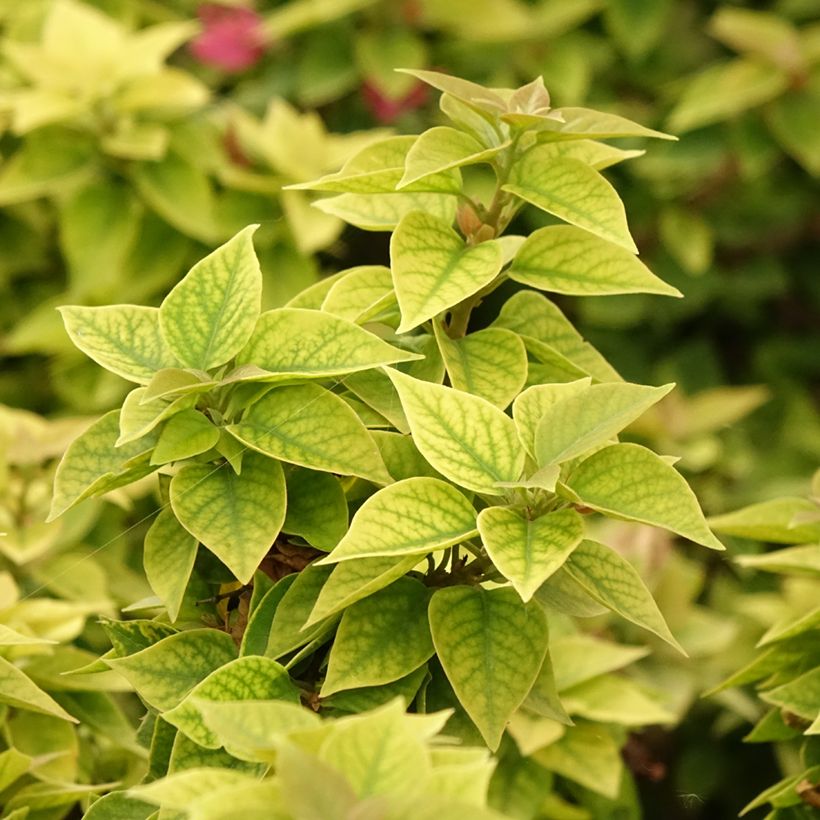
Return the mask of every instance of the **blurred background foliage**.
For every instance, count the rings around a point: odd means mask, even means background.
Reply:
[[[50,699],[37,714],[12,710],[3,727],[7,745],[32,759],[2,789],[35,789],[55,778],[53,754],[63,761],[58,780],[82,783],[127,779],[146,756],[132,729],[138,711],[112,675],[59,675],[92,662],[108,645],[96,616],[109,616],[149,594],[138,553],[150,500],[138,486],[86,505],[62,521],[44,524],[55,460],[82,425],[120,401],[128,387],[75,352],[54,309],[58,304],[157,303],[192,263],[251,221],[262,223],[255,241],[266,279],[265,306],[273,308],[328,273],[359,264],[388,262],[387,233],[362,232],[311,206],[312,194],[281,189],[335,170],[359,149],[389,132],[412,133],[441,121],[434,95],[393,67],[438,69],[493,86],[516,86],[542,74],[555,105],[588,105],[676,133],[681,141],[650,146],[645,157],[607,172],[624,200],[641,256],[656,273],[686,294],[684,301],[637,295],[557,300],[582,331],[629,381],[678,382],[679,388],[631,430],[661,452],[678,455],[707,512],[714,514],[780,495],[803,496],[820,457],[820,9],[816,0],[739,3],[692,0],[307,0],[205,4],[189,0],[0,0],[0,403],[0,484],[2,491],[0,606],[1,623],[22,637],[3,639],[0,660],[26,658],[26,674]],[[765,631],[809,600],[814,589],[736,566],[722,556],[691,557],[657,535],[625,526],[608,535],[642,571],[691,660],[682,662],[660,645],[635,668],[685,723],[678,729],[632,734],[624,753],[642,792],[647,817],[728,818],[776,776],[798,768],[797,738],[773,733],[780,746],[743,747],[740,741],[765,708],[750,692],[735,687],[702,701],[699,696],[753,659],[753,646]],[[578,812],[555,805],[549,817],[633,817],[586,795]],[[49,796],[31,817],[61,817],[83,793]],[[629,629],[596,616],[586,622],[592,632],[630,641]],[[77,730],[52,715],[69,702],[91,717]],[[760,552],[769,538],[761,531],[752,542],[730,541],[734,554]],[[204,599],[214,568],[200,570]]]

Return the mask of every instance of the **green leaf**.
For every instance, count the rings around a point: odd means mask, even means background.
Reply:
[[[500,410],[482,398],[443,386],[420,381],[391,369],[386,371],[397,389],[417,447],[430,464],[447,478],[468,489],[492,495],[500,495],[497,482],[511,482],[519,478],[524,466],[525,454],[517,438],[514,422]]]
[[[439,72],[426,70],[400,69],[401,72],[415,77],[436,89],[458,99],[489,112],[503,112],[507,110],[507,106],[504,96],[493,89],[487,88],[471,81]]]
[[[546,136],[550,139],[569,139],[580,136],[590,137],[596,139],[604,139],[634,137],[645,137],[676,141],[677,137],[646,127],[615,114],[579,107],[563,107],[553,109],[553,113],[561,116],[564,121],[557,124],[557,131],[549,130]]]
[[[328,474],[306,469],[297,468],[288,472],[286,476],[287,492],[287,512],[282,528],[284,532],[300,535],[312,546],[326,551],[334,548],[348,530],[348,509],[344,491],[337,477]]]
[[[504,507],[488,507],[480,512],[478,518],[478,529],[487,552],[497,569],[511,582],[523,601],[528,601],[544,581],[564,563],[583,537],[584,528],[581,516],[572,509],[559,510],[533,519],[525,518],[515,511]]]
[[[686,482],[674,468],[652,451],[635,444],[614,444],[596,452],[575,468],[567,480],[567,495],[574,500],[612,517],[636,521],[664,528],[709,548],[721,550],[725,548],[711,532],[699,507],[696,497]]]
[[[182,395],[192,393],[197,394],[209,391],[220,383],[210,379],[206,373],[176,368],[167,368],[157,372],[146,386],[141,400],[145,403],[158,399],[172,400]]]
[[[639,260],[631,253],[582,229],[571,226],[550,226],[536,231],[528,237],[516,254],[508,275],[514,280],[538,289],[572,295],[601,295],[635,293],[652,293],[681,297],[680,291],[658,278]]]
[[[237,475],[227,463],[218,465],[191,463],[185,465],[171,480],[170,495],[172,509],[181,524],[228,567],[241,583],[248,583],[278,534],[285,517],[286,491],[282,467],[276,460],[255,453],[244,456],[241,474]]]
[[[70,444],[62,459],[55,475],[52,503],[48,521],[54,519],[84,499],[132,482],[152,472],[155,468],[147,464],[147,454],[153,446],[155,438],[140,439],[117,448],[116,444],[119,434],[119,410],[112,410],[93,424]]]
[[[787,89],[789,82],[788,74],[769,65],[750,59],[737,59],[711,65],[693,78],[685,88],[667,121],[668,127],[673,131],[682,132],[730,119],[742,112],[763,104],[778,96]]]
[[[400,696],[406,704],[412,703],[428,675],[428,669],[426,663],[406,676],[391,683],[343,691],[322,699],[323,705],[339,711],[354,714],[365,712],[379,707]]]
[[[356,512],[347,533],[332,552],[320,562],[324,564],[362,558],[413,555],[420,556],[459,543],[476,534],[475,510],[470,502],[459,490],[439,479],[426,477],[416,477],[400,481],[383,488],[368,498]]]
[[[150,804],[131,797],[122,791],[115,791],[107,794],[94,801],[84,815],[84,820],[147,820],[156,810],[154,806]]]
[[[323,586],[307,621],[305,627],[311,626],[348,607],[387,586],[413,568],[419,562],[419,556],[415,554],[399,558],[392,557],[364,558],[343,562],[335,566]]]
[[[546,654],[540,670],[534,683],[523,704],[525,710],[563,725],[572,725],[572,721],[567,714],[560,699],[556,682],[549,650]],[[527,714],[520,710],[517,714]]]
[[[590,139],[573,139],[546,143],[539,147],[539,154],[544,158],[551,156],[568,156],[579,160],[597,170],[602,170],[611,166],[630,159],[642,156],[647,152],[640,150],[623,150],[602,142],[597,142]]]
[[[415,141],[406,156],[403,175],[397,189],[407,189],[419,180],[427,181],[431,175],[462,166],[488,161],[511,143],[508,142],[488,148],[464,131],[445,126],[438,126],[429,129],[421,134]]]
[[[130,788],[128,793],[139,799],[163,807],[163,811],[172,810],[187,812],[193,802],[204,794],[211,795],[219,794],[221,790],[237,787],[251,788],[256,784],[257,779],[245,773],[215,767],[203,767],[184,770],[150,783]]]
[[[193,687],[215,670],[235,659],[237,655],[236,647],[230,635],[215,629],[193,629],[170,636],[138,652],[122,658],[107,659],[108,665],[125,677],[138,693],[150,706],[161,711],[173,709]]]
[[[240,656],[253,655],[264,655],[270,635],[272,622],[279,604],[287,591],[297,578],[297,573],[292,573],[282,578],[262,596],[258,603],[252,610],[242,637],[240,648]],[[261,570],[254,576],[254,594],[260,588],[257,583]]]
[[[346,320],[360,324],[373,318],[389,307],[395,308],[392,277],[389,268],[381,265],[364,265],[349,269],[341,280],[336,281],[328,291],[321,305],[321,309]]]
[[[809,721],[816,721],[820,712],[820,668],[817,667],[780,686],[761,693],[760,697],[766,702],[776,705]]]
[[[427,617],[427,609],[430,593],[426,587],[412,578],[400,578],[389,586],[350,606],[344,612],[329,656],[327,673],[320,695],[325,697],[341,690],[386,684],[404,677],[419,667],[435,653]]]
[[[42,714],[53,716],[71,722],[79,722],[61,707],[53,698],[41,689],[22,671],[5,658],[0,657],[0,703],[9,705],[21,709],[29,710]]]
[[[371,195],[344,194],[315,202],[314,206],[323,212],[337,217],[363,230],[378,231],[393,231],[405,215],[413,211],[422,211],[449,224],[454,220],[456,212],[456,199],[453,195],[430,193],[395,193]]]
[[[550,650],[557,689],[563,691],[604,674],[618,670],[635,662],[649,654],[649,650],[645,647],[621,645],[590,635],[580,633],[557,637],[551,641]]]
[[[356,396],[375,411],[385,418],[401,433],[409,433],[409,426],[397,392],[385,372],[381,370],[369,370],[364,372],[354,373],[344,379],[343,384]]]
[[[820,574],[820,545],[813,544],[786,548],[759,555],[750,555],[738,556],[735,560],[741,565],[765,571],[800,575],[814,577]]]
[[[799,515],[817,511],[817,505],[806,499],[798,497],[784,497],[754,504],[733,512],[709,518],[709,525],[719,532],[743,538],[748,538],[768,542],[790,544],[804,544],[808,542],[820,541],[820,522],[799,523]]]
[[[355,475],[380,483],[389,483],[390,479],[375,443],[367,430],[354,411],[340,398],[327,389],[314,384],[301,384],[276,388],[252,405],[239,423],[231,425],[226,429],[244,444],[273,458],[317,470],[345,475]]]
[[[501,245],[493,239],[470,247],[450,226],[450,222],[421,211],[412,211],[403,217],[392,236],[390,246],[391,268],[402,319],[397,332],[404,333],[475,293],[495,279],[499,273],[503,262]]]
[[[519,394],[527,379],[527,350],[518,334],[499,328],[487,328],[470,334],[460,339],[450,339],[435,320],[434,325],[436,339],[449,376],[451,385],[456,389],[482,397],[502,410]]]
[[[676,719],[675,714],[664,708],[642,688],[627,678],[610,675],[604,675],[562,692],[561,698],[565,707],[570,714],[605,723],[615,723],[627,726],[642,726],[673,723]]]
[[[161,334],[158,309],[131,305],[114,305],[102,307],[67,306],[59,308],[68,334],[75,346],[104,368],[128,380],[141,384],[147,384],[158,370],[179,365]]]
[[[261,306],[262,276],[253,246],[252,237],[258,226],[252,224],[196,264],[165,298],[159,310],[162,333],[169,347],[180,361],[190,368],[208,370],[229,361],[245,346],[252,334]]]
[[[216,445],[220,437],[220,431],[203,413],[194,409],[186,409],[177,413],[166,422],[161,431],[152,453],[150,463],[155,465],[184,460],[208,451]]]
[[[509,589],[485,590],[477,587],[455,586],[438,590],[431,599],[429,612],[430,624],[436,651],[447,676],[459,700],[480,731],[491,750],[497,750],[507,721],[526,697],[537,677],[547,650],[548,637],[546,620],[541,609],[535,604],[524,605],[514,591]]]
[[[654,633],[685,655],[684,651],[672,634],[651,594],[634,566],[614,550],[594,541],[584,539],[564,566],[566,570],[594,599],[633,623]]]
[[[119,421],[120,435],[116,443],[117,448],[142,438],[153,431],[162,421],[191,406],[196,402],[196,395],[183,395],[172,401],[156,400],[147,403],[143,401],[145,388],[140,387],[133,390],[127,395],[120,410],[120,417]],[[159,434],[157,433],[151,438],[156,440]]]
[[[618,744],[605,728],[597,725],[579,725],[569,728],[559,740],[534,754],[533,760],[545,768],[582,785],[594,792],[613,799],[617,796],[624,768]]]
[[[556,157],[542,154],[538,145],[515,163],[510,173],[509,182],[501,188],[569,223],[635,253],[637,249],[629,232],[623,205],[616,191],[606,179],[585,163],[568,156]]]
[[[198,543],[197,539],[184,529],[170,509],[165,508],[161,510],[145,536],[143,558],[145,573],[151,588],[167,609],[169,618],[173,623],[177,619],[196,558]]]
[[[506,328],[520,334],[529,348],[531,338],[548,345],[597,380],[605,382],[620,381],[621,377],[596,349],[582,339],[580,334],[557,306],[541,294],[530,291],[520,291],[505,302],[493,326]]]
[[[772,63],[788,69],[794,69],[799,61],[800,39],[798,30],[790,21],[776,14],[750,9],[722,7],[714,14],[708,23],[708,33],[734,50],[760,56]]]
[[[622,382],[613,382],[604,384],[589,385],[582,389],[557,393],[563,396],[550,404],[543,412],[535,430],[534,447],[538,465],[558,464],[576,457],[612,439],[623,429],[671,391],[675,385],[669,384],[659,388]]]
[[[298,688],[290,681],[288,673],[279,663],[267,657],[250,655],[238,658],[215,670],[195,686],[176,707],[163,713],[163,719],[175,726],[197,744],[206,748],[216,749],[222,745],[219,738],[206,724],[201,707],[203,702],[283,700],[294,704],[299,704]]]
[[[280,308],[262,314],[248,343],[237,357],[236,364],[250,366],[250,371],[243,377],[241,368],[228,381],[244,378],[258,378],[264,380],[290,380],[294,378],[322,378],[353,373],[381,365],[414,360],[420,358],[417,354],[398,349],[353,323],[324,312],[293,308]]]
[[[820,79],[816,73],[803,87],[791,89],[775,101],[767,112],[767,122],[772,132],[785,151],[804,167],[806,171],[816,177],[820,175],[820,112]]]

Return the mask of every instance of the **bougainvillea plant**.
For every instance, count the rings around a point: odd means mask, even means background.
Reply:
[[[442,92],[441,109],[452,124],[369,144],[335,173],[297,187],[335,194],[317,207],[364,229],[390,231],[390,266],[366,265],[342,271],[301,293],[284,307],[260,313],[262,279],[249,226],[192,268],[157,308],[128,305],[61,308],[69,337],[95,362],[136,384],[122,405],[92,425],[69,447],[55,477],[52,519],[84,500],[155,474],[161,506],[145,537],[144,566],[156,597],[136,604],[149,618],[106,623],[112,647],[97,668],[121,672],[149,709],[141,734],[151,742],[146,785],[101,800],[88,815],[103,818],[105,806],[159,806],[191,816],[342,817],[358,802],[383,816],[530,816],[547,802],[568,812],[567,800],[599,812],[636,804],[635,789],[618,753],[629,727],[670,721],[662,695],[617,672],[646,652],[580,632],[574,621],[610,610],[679,647],[639,574],[618,552],[598,540],[599,522],[608,517],[656,526],[710,549],[722,549],[672,458],[618,438],[622,430],[673,389],[625,382],[542,292],[581,296],[640,292],[680,296],[638,260],[621,201],[601,170],[642,153],[603,142],[615,138],[669,137],[620,117],[581,108],[553,109],[541,78],[517,89],[490,89],[440,73],[417,71],[413,75]],[[502,284],[513,291],[490,325],[475,329],[473,310]],[[543,212],[545,225],[525,237],[505,232],[526,205]],[[437,731],[468,746],[425,745]],[[311,807],[289,803],[297,792]]]

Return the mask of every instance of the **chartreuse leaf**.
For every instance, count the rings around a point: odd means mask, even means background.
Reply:
[[[597,170],[602,170],[616,164],[646,154],[644,150],[626,150],[617,148],[609,144],[588,139],[570,139],[572,140],[554,141],[543,144],[539,149],[539,154],[545,158],[549,156],[568,156],[579,160]]]
[[[493,326],[504,327],[520,334],[528,346],[532,338],[549,346],[595,379],[602,382],[620,381],[621,377],[596,349],[586,342],[557,306],[541,294],[525,290],[514,294],[503,306]]]
[[[390,683],[342,691],[321,700],[323,704],[336,710],[348,713],[361,713],[381,706],[397,697],[401,697],[408,704],[412,703],[428,674],[428,669],[426,663],[406,676]]]
[[[141,384],[147,384],[157,371],[180,364],[160,332],[159,309],[130,305],[114,305],[101,307],[66,306],[59,308],[70,339],[80,350],[104,368],[128,380]]]
[[[156,428],[161,422],[184,409],[191,407],[196,401],[196,395],[183,395],[170,402],[159,400],[152,401],[147,403],[143,402],[145,388],[140,387],[133,390],[127,395],[120,410],[119,424],[120,428],[120,435],[115,445],[120,448],[124,444],[140,439]]]
[[[319,378],[348,374],[380,365],[415,360],[420,356],[392,346],[354,323],[325,312],[294,308],[280,308],[262,314],[248,343],[237,357],[237,364],[247,366],[236,371],[229,380],[253,378],[289,380],[296,377]]]
[[[476,534],[475,510],[469,500],[455,487],[439,479],[427,477],[414,477],[397,482],[381,489],[368,498],[356,512],[347,533],[335,548],[321,563],[334,563],[352,559],[393,556],[414,555],[418,556],[456,544]]]
[[[279,532],[285,516],[286,490],[282,468],[278,461],[256,453],[247,453],[243,460],[241,475],[237,475],[226,462],[219,465],[192,463],[187,464],[171,479],[170,490],[171,507],[180,523],[227,566],[242,583],[248,583]]]
[[[48,520],[54,519],[83,499],[131,482],[152,472],[155,468],[147,464],[147,455],[156,440],[150,437],[131,442],[118,448],[115,446],[119,435],[119,410],[112,410],[93,424],[69,445],[55,474],[53,498]]]
[[[216,749],[221,745],[220,740],[206,725],[199,707],[203,701],[253,701],[280,700],[299,704],[298,690],[291,681],[286,670],[274,660],[261,656],[248,655],[232,661],[215,670],[193,688],[177,706],[163,713],[163,718],[175,726],[197,744],[206,748]]]
[[[393,231],[405,215],[413,211],[422,211],[449,224],[456,216],[456,197],[449,194],[427,193],[402,193],[368,195],[352,194],[343,194],[313,203],[316,208],[364,230],[379,231]]]
[[[818,506],[807,499],[798,497],[785,497],[757,503],[723,515],[710,517],[709,522],[710,526],[719,532],[738,537],[756,539],[761,541],[788,544],[803,544],[820,540],[820,522],[799,523],[799,516],[818,511]]]
[[[760,697],[767,702],[781,707],[809,721],[817,720],[820,709],[820,667],[816,667],[780,686],[761,693]]]
[[[298,573],[291,573],[278,580],[273,587],[267,590],[258,602],[252,609],[240,645],[240,656],[251,655],[264,655],[270,634],[271,626],[277,608],[285,593],[297,578]],[[254,594],[257,590],[257,580],[259,572],[254,576]]]
[[[594,598],[602,604],[628,620],[654,633],[684,654],[686,654],[672,634],[651,594],[633,565],[614,550],[594,541],[584,539],[573,553],[565,565],[566,572]]]
[[[536,752],[532,757],[536,762],[545,768],[582,785],[597,793],[613,799],[617,796],[624,768],[620,754],[619,745],[604,726],[591,724],[582,724],[568,728],[563,736],[554,743]]]
[[[141,800],[160,806],[165,810],[177,810],[185,813],[201,795],[216,796],[221,792],[235,787],[251,788],[258,783],[257,778],[245,773],[223,768],[209,767],[200,767],[180,771],[150,783],[132,787],[127,793]]]
[[[172,400],[181,395],[191,393],[198,394],[209,390],[218,385],[218,382],[209,378],[206,372],[176,368],[166,368],[157,372],[146,385],[141,401],[146,403],[158,399]]]
[[[487,161],[509,145],[510,141],[488,148],[464,131],[446,126],[437,126],[422,133],[415,141],[407,154],[404,167],[404,173],[397,187],[402,190],[412,188],[413,184],[420,180],[427,182],[430,176],[453,168]]]
[[[354,561],[345,561],[336,565],[322,588],[306,623],[305,627],[315,624],[387,586],[413,568],[419,562],[419,556],[414,554],[397,558],[392,556],[371,558],[359,558]]]
[[[125,657],[106,659],[108,665],[125,677],[143,699],[151,706],[161,711],[173,709],[194,686],[215,670],[236,658],[237,650],[232,638],[227,633],[214,629],[194,629],[172,635],[140,651]]]
[[[590,385],[579,391],[565,391],[564,395],[545,409],[536,428],[534,442],[535,455],[539,465],[558,464],[569,460],[613,438],[624,428],[670,392],[675,385],[671,384],[660,387],[653,387],[623,382],[613,382],[604,384]]]
[[[162,429],[152,453],[150,464],[157,465],[187,459],[205,452],[215,446],[220,436],[220,431],[204,414],[192,408],[181,411],[169,419]]]
[[[526,697],[539,673],[548,647],[547,622],[542,610],[534,603],[525,605],[512,589],[487,590],[477,587],[455,586],[438,590],[431,599],[429,611],[430,626],[436,651],[449,681],[459,700],[480,731],[491,751],[497,749],[507,721]]]
[[[364,265],[347,270],[344,277],[333,284],[321,305],[322,310],[352,322],[360,323],[368,320],[390,305],[396,306],[392,278],[389,268],[381,265]]]
[[[84,820],[146,820],[157,811],[153,805],[130,796],[123,791],[113,791],[94,801],[84,815]]]
[[[310,544],[318,549],[329,550],[336,546],[348,529],[348,507],[343,488],[337,478],[329,474],[301,468],[295,468],[286,474],[287,496],[287,508],[285,520],[282,526],[283,531],[301,536]]]
[[[820,575],[820,544],[805,545],[790,547],[759,555],[743,555],[736,558],[737,562],[744,566],[771,572],[785,573],[808,576],[810,577]]]
[[[584,530],[582,518],[574,509],[559,510],[533,519],[527,519],[514,510],[502,507],[488,507],[480,512],[478,518],[478,529],[487,552],[497,569],[511,582],[523,601],[528,601],[545,580],[563,564],[572,551],[581,541]]]
[[[539,422],[546,412],[555,404],[567,398],[584,393],[591,383],[590,377],[570,382],[552,384],[534,385],[528,388],[518,395],[513,403],[513,416],[520,440],[530,455],[535,457],[535,437]]]
[[[68,713],[49,695],[37,686],[26,674],[5,658],[0,657],[0,703],[56,717],[71,722],[79,722]]]
[[[390,244],[391,270],[402,319],[397,332],[402,333],[411,330],[442,311],[472,295],[491,282],[499,274],[503,261],[502,248],[498,241],[493,240],[470,246],[452,229],[449,222],[422,211],[412,211],[403,218],[394,231]]]
[[[327,674],[321,692],[322,697],[347,689],[386,684],[402,678],[419,667],[434,654],[434,650],[427,615],[427,607],[431,592],[417,580],[405,577],[397,580],[389,586],[348,607],[344,612],[329,656]]]
[[[172,511],[166,508],[160,511],[145,536],[143,558],[145,573],[151,588],[164,604],[168,612],[169,619],[173,622],[177,619],[187,585],[190,578],[197,552],[198,540],[181,525]]]
[[[709,529],[693,492],[679,473],[658,455],[639,445],[627,443],[608,446],[586,459],[571,473],[563,490],[569,498],[615,518],[631,520],[662,527],[709,548],[721,550],[725,548]]]
[[[538,289],[573,295],[601,295],[635,293],[652,293],[681,297],[680,291],[658,278],[632,253],[585,230],[569,225],[544,227],[529,236],[518,251],[508,272],[511,279]]]
[[[482,397],[503,410],[520,392],[526,381],[528,369],[526,347],[518,334],[499,328],[489,328],[477,331],[459,339],[450,339],[436,321],[434,325],[437,342],[449,376],[451,385],[456,389]]]
[[[316,728],[321,722],[315,713],[299,705],[297,697],[285,699],[255,700],[206,699],[194,700],[193,704],[198,709],[207,731],[234,756],[247,761],[273,762],[277,751],[289,733]],[[274,664],[269,659],[256,658]]]
[[[450,388],[417,380],[390,368],[387,372],[398,392],[417,447],[430,464],[447,478],[468,489],[492,495],[501,494],[496,483],[516,481],[521,475],[526,455],[518,440],[514,421],[484,399]]]
[[[370,370],[352,374],[345,379],[343,383],[358,398],[386,419],[401,433],[409,433],[409,425],[403,411],[399,397],[388,376],[382,370]]]
[[[556,637],[551,641],[550,650],[556,686],[559,692],[566,690],[586,681],[623,668],[648,655],[650,650],[644,647],[618,644],[590,635],[578,633]]]
[[[58,642],[56,641],[32,635],[24,634],[1,623],[0,624],[0,647],[15,646],[33,646],[54,644]]]
[[[547,653],[534,683],[523,704],[524,708],[530,712],[560,724],[571,725],[572,722],[562,704],[559,696],[550,653],[551,649]],[[521,710],[516,714],[522,714]]]
[[[171,635],[176,634],[176,630],[171,626],[157,621],[141,620],[118,621],[113,619],[101,618],[100,623],[112,645],[113,652],[115,657],[120,657],[132,654],[148,647]]]
[[[581,161],[568,156],[543,156],[537,146],[524,154],[512,167],[508,182],[503,189],[571,224],[635,253],[637,249],[630,235],[623,205],[615,190],[608,181],[595,170]]]
[[[336,724],[319,750],[319,759],[343,775],[359,798],[382,794],[399,795],[417,794],[419,782],[425,782],[431,768],[429,756],[419,736],[405,714],[405,705],[398,699],[373,712],[342,718]]]
[[[355,412],[340,398],[327,389],[314,384],[301,384],[275,388],[251,406],[240,422],[229,426],[227,430],[244,444],[268,456],[316,470],[347,475],[355,475],[380,483],[389,483],[390,479],[375,443]]]
[[[662,706],[642,688],[627,678],[611,675],[602,675],[561,693],[561,700],[568,712],[572,715],[605,723],[615,723],[627,726],[643,726],[676,722],[676,716]]]
[[[559,114],[563,120],[557,127],[557,133],[551,131],[543,136],[548,139],[569,139],[579,136],[586,136],[596,139],[606,139],[626,137],[648,137],[676,141],[675,136],[651,129],[615,114],[579,107],[564,107],[553,109],[553,114]]]
[[[469,104],[486,111],[500,113],[507,110],[507,105],[503,96],[496,91],[464,79],[435,71],[410,69],[399,69],[403,73],[410,74],[436,89]]]
[[[254,225],[245,229],[196,264],[165,298],[160,308],[160,323],[165,340],[178,359],[188,367],[206,370],[228,362],[244,347],[252,333],[261,305],[262,276],[252,243],[252,236],[258,226]]]

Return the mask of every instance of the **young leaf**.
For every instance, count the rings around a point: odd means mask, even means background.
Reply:
[[[634,255],[621,247],[577,227],[560,225],[542,228],[529,236],[516,254],[508,275],[514,280],[541,290],[573,295],[601,295],[635,293],[651,293],[681,297],[680,291],[658,278]]]
[[[375,443],[355,412],[340,398],[325,388],[309,383],[275,388],[250,407],[241,421],[228,427],[229,432],[248,446],[273,458],[317,470],[345,475],[356,475],[380,483],[389,483],[390,479]]]
[[[645,137],[676,141],[677,137],[646,127],[615,114],[579,107],[564,107],[553,109],[553,113],[561,115],[562,121],[558,127],[557,133],[550,131],[546,138],[569,139],[580,136],[585,136],[597,139],[605,139],[635,137]]]
[[[468,489],[492,495],[500,494],[496,482],[511,482],[520,478],[526,456],[517,438],[514,422],[500,410],[482,398],[449,388],[420,381],[391,369],[386,371],[398,391],[417,447],[430,464],[447,478]]]
[[[260,656],[247,656],[235,659],[215,670],[195,686],[176,707],[163,713],[163,719],[175,726],[197,744],[206,748],[215,749],[222,745],[219,738],[207,726],[200,707],[203,702],[279,700],[299,704],[298,689],[291,681],[286,670],[274,660]]]
[[[478,518],[478,529],[487,552],[497,569],[511,582],[523,601],[528,601],[545,580],[562,565],[581,540],[584,532],[583,522],[580,515],[572,509],[559,510],[533,519],[527,519],[511,509],[500,507],[488,507],[480,512]]]
[[[612,439],[623,429],[666,395],[675,385],[669,384],[658,388],[622,382],[592,385],[557,400],[545,410],[536,428],[534,442],[535,455],[539,465],[555,464],[567,461]]]
[[[434,325],[436,339],[449,376],[451,385],[456,389],[484,398],[502,410],[519,394],[527,379],[527,352],[524,343],[516,333],[499,328],[487,328],[468,335],[460,339],[450,339],[435,320]]]
[[[633,565],[614,550],[594,541],[584,539],[564,566],[566,571],[596,600],[628,620],[656,634],[679,651],[686,654],[672,634],[651,594]]]
[[[198,540],[184,529],[170,509],[164,508],[160,512],[145,535],[143,559],[146,576],[154,592],[166,607],[171,622],[176,622],[197,553]]]
[[[167,368],[158,371],[146,386],[141,401],[147,403],[156,399],[173,400],[184,394],[206,392],[217,386],[218,382],[209,378],[206,373],[178,368]]]
[[[542,610],[535,604],[525,605],[514,591],[509,589],[485,590],[479,587],[454,586],[438,590],[431,599],[429,611],[430,624],[436,651],[447,676],[459,700],[480,731],[490,749],[494,751],[498,748],[506,723],[528,694],[541,668],[548,646],[547,622]]]
[[[629,232],[623,205],[617,193],[607,180],[591,167],[576,159],[567,156],[557,157],[543,154],[537,145],[517,161],[511,170],[508,183],[502,188],[571,224],[635,253],[637,249]]]
[[[297,377],[318,378],[348,374],[381,365],[414,360],[421,357],[415,354],[396,348],[355,324],[325,312],[293,308],[283,308],[262,313],[252,336],[236,359],[237,364],[252,366],[247,378],[260,378],[264,380],[290,380]],[[243,379],[241,368],[229,381]]]
[[[402,73],[409,74],[438,90],[478,108],[491,112],[502,112],[507,110],[507,105],[503,96],[495,91],[470,81],[439,72],[426,70],[400,69]]]
[[[345,610],[329,656],[327,674],[321,692],[322,698],[342,690],[387,684],[403,677],[419,667],[435,653],[427,617],[427,609],[430,593],[426,587],[412,578],[400,578],[389,586],[352,605]]]
[[[285,520],[282,526],[284,532],[300,535],[310,544],[318,549],[327,551],[334,548],[348,530],[348,509],[344,491],[338,479],[330,474],[306,469],[296,468],[286,474],[287,494],[287,508]]]
[[[69,445],[55,474],[53,496],[48,521],[53,520],[67,510],[86,498],[134,481],[152,472],[155,468],[147,464],[147,454],[153,446],[155,438],[139,439],[119,448],[115,446],[119,433],[119,410],[112,410],[92,425]],[[140,460],[144,456],[144,463]]]
[[[398,332],[404,333],[475,293],[494,279],[500,271],[502,264],[502,248],[495,239],[468,247],[448,222],[423,211],[412,211],[403,217],[392,236],[390,246],[391,268],[402,319]]]
[[[455,487],[436,478],[414,477],[394,483],[378,491],[367,499],[355,514],[348,532],[331,553],[320,561],[324,564],[362,558],[413,555],[418,556],[456,544],[476,534],[475,510],[469,500]]]
[[[193,463],[186,464],[172,479],[170,487],[171,506],[180,523],[227,566],[242,583],[248,583],[279,532],[285,516],[286,490],[282,468],[278,461],[256,453],[249,453],[244,457],[241,474],[237,475],[227,463],[218,465]]]
[[[168,420],[162,429],[151,456],[150,464],[155,465],[184,460],[208,451],[216,445],[220,437],[220,430],[202,413],[192,408],[181,411]]]
[[[189,367],[207,371],[229,361],[244,347],[250,337],[260,310],[262,285],[262,276],[252,243],[252,236],[258,226],[252,224],[196,264],[165,298],[160,308],[160,323],[165,340],[178,359]]]
[[[233,640],[227,633],[212,629],[192,629],[170,636],[147,648],[126,657],[107,659],[106,663],[126,678],[145,701],[154,708],[163,711],[174,708],[193,687],[213,671],[235,659],[237,654]]]
[[[121,408],[119,420],[120,434],[115,446],[119,447],[142,438],[155,429],[162,421],[191,406],[197,401],[195,395],[183,395],[169,402],[162,400],[143,402],[145,389],[141,387],[133,390],[126,396]]]
[[[78,348],[101,366],[126,379],[141,384],[147,384],[158,370],[178,366],[179,363],[161,334],[158,309],[131,305],[115,305],[102,307],[67,306],[59,308],[69,336]]]
[[[679,473],[658,455],[637,444],[615,444],[598,451],[582,462],[567,479],[566,495],[574,500],[610,516],[662,527],[709,548],[720,550],[726,549],[709,529],[693,492]]]

